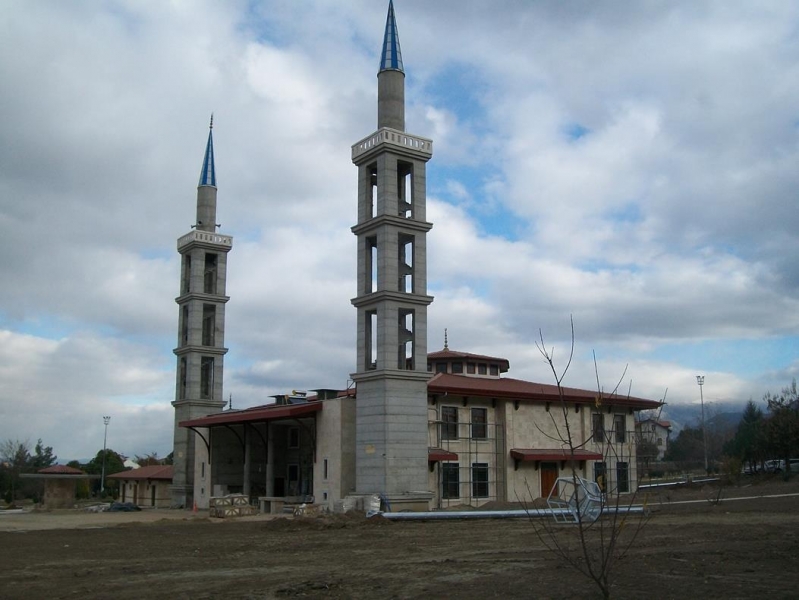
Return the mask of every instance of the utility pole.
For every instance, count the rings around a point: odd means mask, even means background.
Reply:
[[[104,437],[103,454],[102,463],[101,486],[101,498],[104,494],[104,483],[106,463],[107,434],[107,430],[110,420],[111,416],[103,416],[104,428],[105,426]]]
[[[706,474],[709,474],[707,448],[707,441],[705,419],[703,397],[704,375],[697,375],[696,377],[700,390],[701,417],[703,441],[704,459],[704,466]]]

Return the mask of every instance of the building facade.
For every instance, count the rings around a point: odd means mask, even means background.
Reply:
[[[169,508],[172,503],[173,465],[150,465],[109,475],[108,479],[119,481],[119,502],[129,502],[138,506],[156,508]]]

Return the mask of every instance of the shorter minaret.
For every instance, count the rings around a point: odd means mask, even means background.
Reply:
[[[232,249],[232,237],[216,233],[216,215],[217,193],[212,134],[213,120],[212,115],[206,149],[197,190],[196,221],[191,231],[178,239],[177,248],[181,256],[180,294],[176,299],[179,309],[178,343],[174,351],[177,357],[176,392],[172,404],[175,409],[173,461],[173,506],[191,507],[200,499],[195,496],[195,475],[196,436],[194,431],[177,426],[179,422],[221,411],[225,405],[223,394],[223,360],[228,348],[224,348],[225,305],[229,298],[225,295],[227,254]],[[211,492],[199,481],[196,494],[207,497]],[[210,469],[202,468],[201,473],[210,473]],[[204,453],[200,460],[208,460]]]

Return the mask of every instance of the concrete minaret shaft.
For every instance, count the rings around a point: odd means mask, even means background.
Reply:
[[[356,419],[356,488],[358,493],[385,493],[396,501],[413,496],[422,500],[428,487],[427,472],[428,423],[427,418],[427,307],[434,299],[427,294],[426,256],[426,234],[433,226],[426,221],[426,162],[432,157],[432,141],[404,133],[404,73],[393,7],[390,1],[378,81],[378,131],[352,146],[352,160],[358,168],[358,224],[351,229],[358,239],[357,296],[351,301],[357,309],[357,371],[351,375],[357,386]]]
[[[193,431],[178,426],[179,422],[221,411],[225,404],[223,397],[223,360],[227,350],[224,345],[226,290],[226,269],[227,253],[232,249],[232,237],[216,233],[216,207],[217,191],[213,151],[212,120],[203,165],[197,190],[197,221],[192,230],[178,239],[177,248],[182,257],[180,294],[176,299],[179,309],[178,343],[174,351],[177,357],[176,391],[173,405],[175,409],[174,444],[173,506],[191,507],[194,502],[195,447],[196,435]],[[211,491],[203,490],[206,495]]]

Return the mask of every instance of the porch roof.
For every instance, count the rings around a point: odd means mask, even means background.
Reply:
[[[449,461],[454,461],[458,460],[458,454],[454,452],[449,451],[439,448],[428,448],[428,462],[432,463],[436,462]]]
[[[567,449],[537,449],[517,449],[515,448],[510,451],[512,458],[522,461],[552,461],[571,460],[571,452]],[[581,449],[574,449],[574,460],[602,460],[603,456],[601,453],[588,451]]]
[[[232,410],[179,422],[180,427],[208,427],[259,422],[266,422],[279,419],[296,418],[313,414],[323,409],[323,401],[313,401],[304,404],[284,405],[271,404],[242,410]]]

